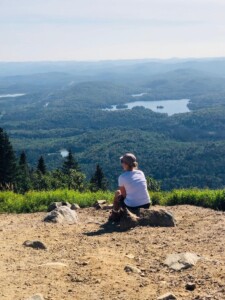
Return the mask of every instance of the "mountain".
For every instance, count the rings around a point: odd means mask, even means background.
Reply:
[[[30,164],[34,166],[39,156],[43,155],[50,169],[60,166],[62,159],[59,151],[65,148],[73,151],[87,177],[91,175],[97,163],[101,165],[110,182],[112,188],[116,188],[118,175],[121,171],[118,158],[125,152],[135,152],[140,162],[140,167],[145,171],[146,175],[150,175],[161,181],[163,189],[171,189],[177,187],[203,187],[220,188],[225,186],[224,160],[223,155],[225,147],[225,58],[219,59],[153,60],[104,61],[100,62],[56,62],[34,63],[0,63],[0,95],[7,94],[21,93],[26,95],[18,97],[0,97],[0,126],[7,130],[17,152],[26,151]],[[107,111],[101,109],[117,104],[123,104],[137,100],[146,101],[173,99],[181,99],[190,98],[189,107],[193,112],[170,116],[139,107],[129,110]],[[134,94],[142,96],[134,98]]]

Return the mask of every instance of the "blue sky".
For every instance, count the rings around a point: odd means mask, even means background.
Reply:
[[[92,60],[115,59],[150,58],[191,57],[200,57],[225,56],[225,0],[111,0],[0,0],[0,61],[27,61],[50,60]]]

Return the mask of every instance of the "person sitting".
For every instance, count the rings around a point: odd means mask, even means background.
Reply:
[[[118,180],[119,189],[115,193],[114,201],[113,205],[113,209],[109,218],[109,221],[119,221],[121,213],[121,208],[127,207],[132,213],[138,213],[140,208],[148,209],[150,206],[150,197],[147,188],[147,184],[146,179],[144,173],[140,170],[138,170],[138,164],[135,155],[131,153],[127,153],[120,158],[121,164],[124,171],[119,177]]]

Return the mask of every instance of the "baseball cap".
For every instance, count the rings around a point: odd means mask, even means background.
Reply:
[[[121,162],[123,162],[131,166],[136,162],[136,158],[134,154],[130,153],[126,153],[126,154],[120,157]]]

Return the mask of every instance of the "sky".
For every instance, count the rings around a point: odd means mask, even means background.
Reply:
[[[31,61],[84,60],[131,59],[154,58],[221,57],[225,57],[225,0],[99,0],[0,0],[0,61]]]

